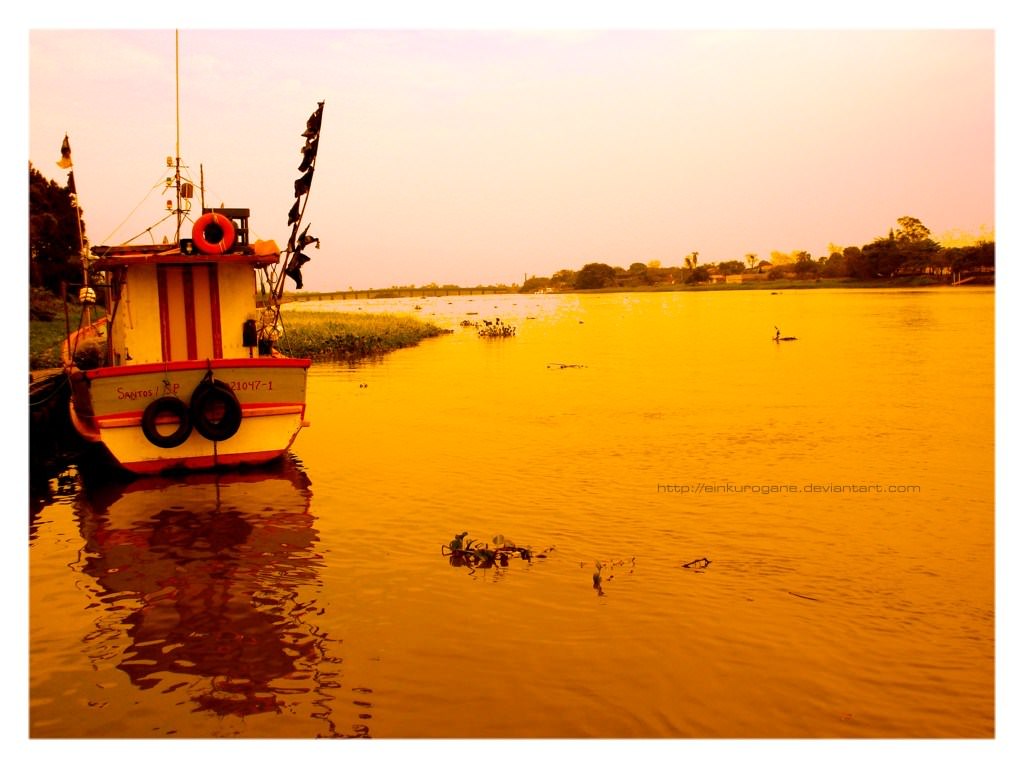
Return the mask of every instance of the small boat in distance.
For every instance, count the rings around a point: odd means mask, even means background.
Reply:
[[[83,314],[77,330],[69,333],[62,350],[64,370],[71,384],[70,415],[74,429],[106,459],[130,473],[143,474],[269,463],[285,455],[306,422],[306,383],[310,360],[285,357],[274,346],[283,331],[279,309],[286,276],[300,286],[305,247],[319,240],[298,232],[314,169],[323,103],[319,102],[306,124],[301,178],[295,182],[295,203],[287,219],[293,230],[284,253],[273,240],[249,240],[249,208],[201,208],[193,223],[191,209],[196,185],[183,179],[180,158],[167,159],[173,167],[178,224],[174,243],[83,247],[83,277],[78,292]],[[60,166],[70,168],[70,152],[66,136]],[[92,322],[96,305],[103,305],[103,317]],[[183,225],[191,222],[190,237],[179,237]]]

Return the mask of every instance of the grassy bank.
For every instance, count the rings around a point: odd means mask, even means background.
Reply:
[[[452,332],[410,316],[392,314],[290,311],[286,309],[281,313],[285,332],[277,346],[282,352],[293,357],[306,357],[316,360],[348,360],[379,356],[398,349],[417,345],[423,339],[435,337]]]
[[[30,370],[57,368],[61,367],[60,345],[66,335],[66,328],[64,318],[57,320],[29,320],[29,364]]]
[[[74,302],[68,305],[66,318],[64,304],[61,299],[42,289],[32,289],[30,293],[29,306],[29,370],[35,370],[61,367],[61,357],[60,346],[67,336],[67,323],[70,322],[73,330],[77,329],[81,314],[81,306]],[[103,310],[97,307],[93,309],[93,319],[103,316]]]
[[[409,316],[382,314],[289,311],[285,308],[283,315],[285,333],[278,345],[282,352],[294,357],[306,357],[316,360],[349,360],[382,355],[400,348],[414,346],[424,339],[451,332]],[[60,346],[67,333],[62,303],[57,300],[55,306],[48,306],[41,298],[38,310],[30,313],[29,328],[29,369],[36,370],[61,367]],[[76,306],[71,308],[71,321],[76,328],[80,309]]]

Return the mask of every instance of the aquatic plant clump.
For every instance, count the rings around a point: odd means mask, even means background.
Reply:
[[[478,336],[488,338],[507,338],[515,335],[516,331],[515,326],[504,323],[499,317],[493,321],[482,319],[483,327],[478,326]]]
[[[634,554],[629,561],[622,559],[606,561],[599,560],[594,562],[594,570],[592,576],[592,582],[593,588],[597,591],[599,596],[604,596],[603,583],[612,581],[615,577],[614,571],[617,567],[621,568],[628,565],[629,568],[628,575],[633,574],[636,564],[636,557]],[[580,562],[580,569],[585,567],[585,562]],[[609,575],[604,575],[606,570]]]
[[[404,315],[301,311],[284,313],[284,333],[278,344],[281,351],[291,356],[322,360],[359,358],[379,356],[398,349],[417,345],[423,339],[437,337],[451,332],[428,322]]]
[[[448,557],[452,566],[466,566],[472,568],[493,568],[496,564],[504,567],[508,566],[510,559],[517,557],[529,563],[534,557],[546,559],[549,549],[535,555],[530,548],[517,546],[500,534],[494,536],[490,543],[494,545],[493,549],[485,542],[467,538],[468,532],[457,533],[449,544],[440,546],[442,555]]]

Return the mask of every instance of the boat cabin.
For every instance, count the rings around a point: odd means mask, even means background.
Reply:
[[[107,272],[110,297],[106,366],[129,366],[175,361],[243,358],[271,350],[259,347],[256,340],[257,308],[256,270],[279,263],[280,251],[273,241],[248,242],[248,209],[219,209],[206,209],[195,225],[192,239],[183,239],[176,245],[136,245],[93,248],[94,268]]]

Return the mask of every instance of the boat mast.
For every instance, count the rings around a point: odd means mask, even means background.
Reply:
[[[77,242],[82,269],[82,286],[79,293],[79,298],[82,309],[81,325],[86,326],[92,323],[91,306],[95,301],[95,291],[91,287],[89,281],[89,259],[85,241],[78,197],[74,182],[72,169],[69,175],[73,192],[73,206],[75,213]]]
[[[180,242],[180,235],[182,219],[181,190],[181,175],[180,170],[181,164],[180,141],[180,105],[179,82],[179,31],[175,29],[175,104],[176,126],[175,151],[175,182],[176,204],[176,223],[175,242]]]

